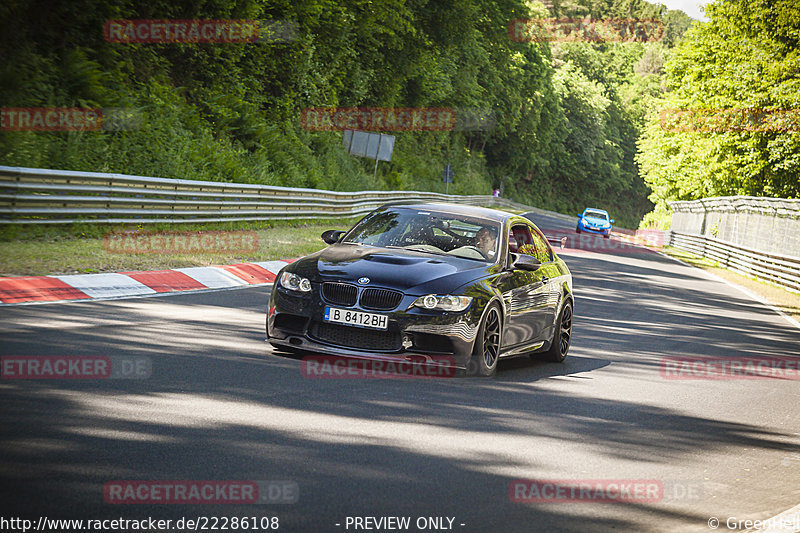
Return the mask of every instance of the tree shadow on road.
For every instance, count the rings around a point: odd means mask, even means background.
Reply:
[[[456,516],[466,531],[509,531],[526,524],[533,530],[574,531],[704,530],[708,516],[696,507],[657,503],[591,504],[524,504],[509,501],[509,483],[516,478],[552,477],[554,470],[571,479],[586,477],[661,479],[674,463],[692,458],[698,450],[731,453],[744,448],[788,453],[797,449],[796,436],[749,423],[725,421],[613,395],[613,390],[594,395],[579,387],[599,372],[618,372],[619,378],[658,381],[658,358],[665,354],[721,353],[783,353],[797,343],[796,333],[778,328],[772,317],[751,320],[746,331],[735,328],[739,314],[752,309],[752,303],[733,296],[704,294],[700,289],[681,288],[638,265],[612,273],[595,259],[575,267],[580,272],[573,353],[562,366],[521,359],[502,361],[496,379],[382,380],[304,379],[297,359],[274,356],[263,340],[263,292],[233,291],[224,307],[216,294],[191,297],[193,316],[178,301],[100,302],[82,305],[79,315],[64,316],[64,305],[15,308],[13,319],[4,321],[2,354],[141,355],[153,359],[151,379],[82,382],[26,381],[0,383],[1,465],[4,481],[0,496],[18,515],[87,518],[127,516],[169,518],[197,514],[222,516],[279,515],[288,531],[340,531],[334,524],[348,515]],[[284,506],[114,506],[103,503],[103,483],[120,479],[291,479],[300,485],[300,502]],[[596,465],[567,462],[569,456],[594,458]],[[641,276],[654,278],[642,297]],[[116,320],[120,313],[139,318],[132,323]],[[727,314],[713,313],[722,306]]]

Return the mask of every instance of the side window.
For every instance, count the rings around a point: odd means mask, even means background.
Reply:
[[[553,258],[552,250],[547,240],[540,232],[533,228],[532,234],[533,242],[537,252],[535,255],[541,263],[551,262]]]
[[[509,239],[509,251],[513,253],[519,253],[531,255],[536,255],[536,250],[533,244],[533,239],[531,235],[530,228],[526,225],[516,225],[511,228],[511,233]]]

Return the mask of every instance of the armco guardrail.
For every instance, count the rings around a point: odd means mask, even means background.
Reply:
[[[669,202],[673,213],[671,227],[673,231],[712,238],[762,252],[800,257],[800,199],[793,199],[739,196],[706,198],[690,201]]]
[[[800,291],[800,257],[795,257],[763,252],[703,235],[695,235],[674,231],[670,231],[669,245],[715,261],[724,267],[743,274],[770,281],[796,291]]]
[[[412,191],[377,191],[343,192],[258,185],[133,176],[120,174],[54,170],[0,166],[0,224],[50,224],[79,222],[98,223],[134,223],[181,222],[188,223],[341,217],[349,217],[364,214],[387,202],[404,200],[446,202],[528,210],[572,220],[565,215],[545,211],[492,196],[461,196]]]
[[[674,246],[713,260],[732,270],[776,283],[800,292],[800,200],[777,198],[738,196],[705,198],[691,201],[676,201],[669,204],[672,210],[672,231],[670,242]]]

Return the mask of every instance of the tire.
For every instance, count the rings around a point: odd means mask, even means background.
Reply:
[[[562,308],[561,312],[557,321],[557,327],[549,350],[542,354],[542,359],[552,362],[562,363],[567,355],[570,346],[572,333],[573,306],[571,301],[567,300]]]
[[[502,338],[502,319],[499,307],[496,303],[492,303],[486,311],[482,320],[474,343],[473,352],[467,366],[467,375],[487,377],[494,376],[496,372]]]
[[[581,232],[581,230],[579,226],[577,227],[576,228],[576,233],[580,234]]]
[[[602,236],[606,239],[609,239],[610,238],[610,234],[607,233]]]

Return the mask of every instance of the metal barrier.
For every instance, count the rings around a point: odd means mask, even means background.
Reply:
[[[574,221],[570,217],[487,195],[463,196],[413,191],[372,191],[344,192],[259,185],[133,176],[129,175],[0,166],[0,224],[59,224],[79,222],[94,223],[207,223],[211,222],[350,217],[366,214],[384,203],[401,200],[455,203],[531,211]]]
[[[670,231],[669,245],[686,251],[696,255],[714,260],[727,269],[775,283],[796,291],[800,291],[800,258],[759,251],[739,245],[706,236]]]
[[[800,199],[793,199],[739,196],[705,198],[691,201],[676,201],[669,204],[672,211],[672,230],[686,234],[701,235],[763,252],[800,257]]]

